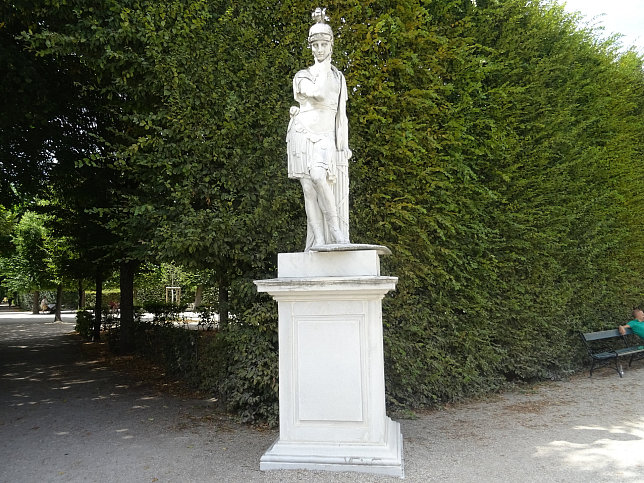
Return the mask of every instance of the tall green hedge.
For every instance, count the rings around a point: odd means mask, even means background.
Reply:
[[[630,307],[644,302],[644,239],[641,235],[644,111],[644,80],[641,57],[632,52],[618,54],[614,40],[602,41],[557,7],[516,0],[332,0],[326,3],[336,35],[334,60],[347,77],[351,149],[351,228],[353,241],[390,246],[394,255],[383,260],[383,271],[399,277],[398,288],[384,302],[387,395],[391,405],[414,407],[494,390],[508,381],[559,377],[578,367],[582,359],[575,331],[611,326],[626,319]],[[274,356],[266,357],[258,374],[257,351],[240,350],[251,346],[274,351],[275,325],[258,321],[242,324],[244,310],[275,311],[274,303],[253,293],[251,279],[275,276],[276,252],[299,250],[304,244],[304,216],[299,186],[286,178],[285,134],[293,73],[312,62],[305,45],[312,4],[302,0],[178,1],[166,3],[105,0],[110,10],[74,11],[79,20],[67,25],[73,36],[43,34],[43,54],[78,52],[84,45],[78,29],[102,27],[100,36],[93,36],[87,64],[103,78],[115,76],[107,91],[112,96],[121,89],[139,102],[120,106],[138,136],[118,152],[139,186],[131,212],[156,228],[151,239],[141,241],[157,258],[214,269],[231,292],[232,325],[226,328],[221,386],[236,397],[237,411],[270,408],[276,399]]]
[[[351,95],[349,113],[355,162],[352,166],[354,239],[365,242],[377,242],[391,247],[395,255],[384,262],[387,271],[400,277],[397,293],[385,300],[385,339],[389,401],[401,405],[417,405],[463,397],[497,388],[507,380],[529,380],[558,377],[580,366],[581,356],[576,330],[612,326],[628,317],[629,308],[643,302],[642,237],[638,235],[642,209],[641,195],[635,188],[641,181],[643,82],[642,59],[631,52],[618,56],[615,43],[598,41],[593,32],[582,29],[558,7],[550,8],[535,2],[417,2],[357,2],[341,12],[348,27],[341,27],[345,70]]]

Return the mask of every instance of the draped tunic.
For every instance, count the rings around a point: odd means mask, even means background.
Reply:
[[[305,79],[315,84],[317,80],[308,68],[298,72],[293,79],[294,99],[300,103],[300,108],[291,109],[292,114],[287,133],[288,161],[288,177],[297,179],[308,175],[312,166],[324,167],[327,171],[329,181],[335,182],[337,178],[337,166],[346,163],[348,156],[348,123],[346,113],[347,90],[344,75],[332,65],[329,74],[332,78],[332,82],[328,82],[327,88],[320,100],[305,96],[301,88],[301,82]],[[333,119],[331,123],[327,122],[329,118]]]
[[[334,194],[340,229],[349,240],[349,190],[348,159],[352,156],[348,144],[348,121],[346,113],[347,92],[346,81],[343,74],[335,66],[331,66],[324,94],[315,98],[306,96],[301,85],[305,79],[316,85],[316,78],[309,68],[297,72],[293,80],[294,98],[301,106],[291,108],[291,116],[286,137],[288,157],[288,178],[299,179],[309,176],[311,168],[318,167],[325,169]]]

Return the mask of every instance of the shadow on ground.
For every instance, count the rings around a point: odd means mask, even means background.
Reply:
[[[259,472],[259,458],[277,436],[277,431],[241,426],[219,411],[208,398],[173,390],[149,380],[164,380],[150,368],[148,373],[123,374],[105,360],[93,345],[84,345],[73,333],[73,315],[67,314],[63,323],[52,323],[53,316],[0,311],[0,483],[46,481],[159,482],[262,481],[369,482],[398,481],[392,478],[361,474],[295,471]],[[621,379],[612,371],[598,372],[592,379],[583,374],[566,381],[547,383],[497,395],[482,401],[447,406],[441,410],[420,412],[416,419],[402,420],[406,480],[414,482],[524,482],[547,481],[576,482],[644,482],[644,363],[638,362]]]

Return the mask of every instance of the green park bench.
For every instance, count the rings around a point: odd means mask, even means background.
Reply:
[[[620,377],[624,376],[621,362],[621,358],[629,357],[629,368],[633,361],[644,357],[644,341],[635,336],[630,328],[627,328],[625,335],[620,334],[618,329],[606,330],[601,331],[584,333],[580,332],[581,337],[592,360],[589,377],[592,377],[593,372],[596,368],[608,366],[616,370]]]

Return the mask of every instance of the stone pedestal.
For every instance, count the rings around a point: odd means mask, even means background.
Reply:
[[[255,281],[258,291],[268,293],[277,300],[279,309],[279,378],[280,437],[260,459],[260,470],[299,469],[366,472],[403,477],[402,437],[399,425],[386,416],[385,398],[381,301],[384,295],[395,288],[397,277],[380,277],[379,256],[377,250],[361,250],[278,254],[278,279]]]

